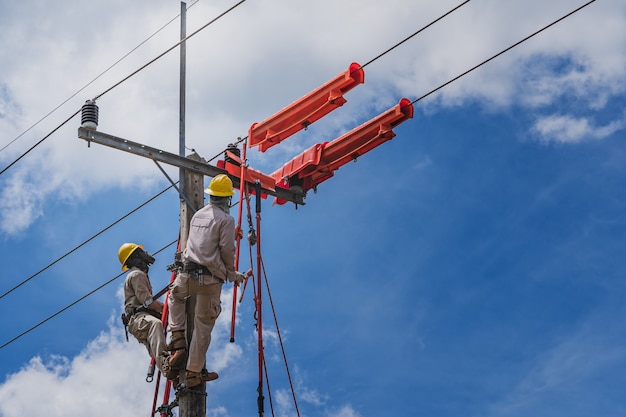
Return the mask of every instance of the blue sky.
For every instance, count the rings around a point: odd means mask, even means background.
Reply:
[[[625,257],[626,219],[626,98],[626,3],[597,1],[592,5],[415,105],[415,117],[394,129],[397,137],[341,169],[296,209],[263,201],[261,233],[264,263],[302,416],[357,417],[388,415],[441,417],[622,416],[626,411]],[[331,1],[312,2],[246,2],[187,42],[187,144],[208,160],[259,121],[346,69],[351,62],[365,63],[461,2]],[[77,110],[87,98],[95,97],[178,41],[180,23],[176,20],[94,82],[94,78],[180,13],[179,1],[64,2],[54,7],[33,0],[0,5],[0,90],[1,164],[3,169]],[[152,161],[77,139],[76,117],[0,176],[0,254],[3,264],[0,293],[6,292],[170,185]],[[120,320],[122,275],[101,290],[1,349],[0,416],[130,416],[149,412],[154,386],[144,381],[149,357],[136,341],[125,342]],[[585,3],[567,0],[557,2],[472,0],[453,14],[365,68],[365,83],[347,94],[345,106],[265,153],[249,150],[250,165],[268,173],[313,144],[335,138],[406,97],[413,100]],[[179,198],[170,190],[1,299],[2,344],[121,273],[116,250],[124,241],[138,242],[154,253],[176,239],[179,225]],[[99,99],[101,131],[173,152],[178,150],[178,55],[175,50]],[[207,417],[243,416],[256,413],[257,364],[251,287],[238,309],[236,343],[229,343],[231,285],[224,287],[222,314],[206,361],[221,377],[208,385]],[[295,416],[268,298],[264,300],[266,355],[276,416]],[[188,10],[188,34],[235,3],[199,1]],[[155,289],[167,284],[174,246],[158,254],[150,273]],[[22,135],[32,125],[70,96],[66,104]],[[240,269],[250,266],[245,246]]]

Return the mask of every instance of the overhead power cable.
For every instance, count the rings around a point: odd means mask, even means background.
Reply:
[[[89,242],[102,234],[149,203],[174,186],[171,185],[152,197],[118,219],[75,247],[41,269],[2,294],[0,295],[0,299],[4,298],[4,297],[28,282],[35,277],[60,261],[77,250],[85,245]]]
[[[79,110],[74,113],[58,126],[40,140],[34,145],[32,146],[25,152],[7,166],[0,171],[0,175],[1,175],[30,152],[53,134],[67,123],[75,116],[81,111]]]
[[[77,304],[81,301],[85,299],[89,296],[102,289],[113,282],[117,279],[125,274],[125,272],[122,272],[81,297],[77,299],[68,305],[26,330],[9,340],[0,346],[0,350],[1,349],[7,346],[45,323],[50,320]],[[171,246],[177,243],[177,240],[174,240],[152,254],[155,255],[161,252]]]
[[[517,46],[563,20],[567,18],[591,4],[597,0],[590,0],[590,1],[549,24],[537,31],[512,45],[488,59],[466,71],[460,75],[454,78],[411,102],[415,103],[421,100],[471,72],[483,65]],[[27,330],[0,346],[1,349],[31,331],[43,324],[102,288],[121,276],[123,274],[120,274],[89,293],[70,304],[51,316],[45,319],[36,325]],[[369,61],[366,65],[371,63],[399,45],[404,42],[399,43],[374,59]],[[176,240],[155,253],[155,254],[176,243]],[[243,0],[234,7],[244,2],[246,0]],[[467,2],[460,4],[462,5]]]
[[[0,295],[0,299],[1,299],[20,287],[60,261],[103,233],[128,217],[164,193],[171,188],[175,186],[178,182],[176,182],[161,191],[118,219],[95,234],[63,255],[39,270],[35,273]],[[222,155],[222,151],[210,159],[206,162],[210,162]],[[240,144],[244,139],[239,138],[234,144]]]
[[[177,47],[206,28],[232,11],[247,0],[240,0],[240,1],[204,25],[172,46],[150,61],[145,64],[141,67],[124,78],[100,94],[94,97],[93,100],[95,101],[105,94],[109,92],[135,75]]]
[[[166,191],[173,187],[173,185],[171,185],[160,192],[111,224],[52,263],[43,268],[35,274],[20,283],[0,296],[0,299],[7,295],[39,274],[78,249],[113,226],[118,223],[161,195]],[[36,329],[43,324],[85,299],[89,296],[105,287],[123,275],[123,273],[121,273],[101,285],[63,308],[50,316],[1,345],[0,348],[1,349],[17,340],[26,334]],[[158,254],[178,241],[175,240],[152,254],[154,255]],[[221,153],[213,157],[210,161],[220,156]],[[237,143],[241,143],[242,139],[238,139]]]
[[[473,71],[498,57],[533,37],[558,23],[583,9],[596,1],[597,0],[591,0],[586,3],[549,24],[499,52],[496,54],[457,76],[436,88],[416,99],[412,101],[412,105],[425,98],[448,85]]]
[[[0,153],[3,151],[9,146],[19,139],[28,132],[59,109],[61,107],[81,92],[86,88],[108,72],[134,52],[176,20],[180,15],[180,13],[173,18],[152,34],[124,55],[103,71],[82,87],[75,92],[28,128],[0,149]],[[200,0],[196,0],[197,1],[193,3],[187,8],[190,8]]]
[[[404,39],[361,66],[360,68],[364,68],[368,65],[390,52],[409,40],[415,36],[449,15],[471,1],[472,0],[466,0],[449,11],[429,23],[409,36]]]
[[[240,0],[240,1],[192,33],[169,48],[159,55],[107,89],[93,98],[94,101],[106,94],[126,81],[173,50],[181,44],[220,19],[246,1],[247,0]],[[79,109],[52,131],[3,169],[0,172],[1,175],[45,140],[67,123],[82,110]]]

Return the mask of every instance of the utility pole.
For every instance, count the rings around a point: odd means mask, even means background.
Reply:
[[[195,387],[182,389],[178,391],[177,395],[180,417],[206,417],[206,383],[203,383]],[[203,182],[204,176],[200,174],[185,170],[185,175],[181,178],[181,182],[185,180],[186,199],[198,209],[204,205],[204,186]],[[186,201],[181,198],[180,225],[180,234],[181,250],[184,250],[189,232],[189,225],[193,212],[188,205]],[[191,296],[187,301],[186,307],[187,315],[186,333],[188,344],[189,345],[191,341],[191,336],[193,332],[195,303],[196,301],[196,296]],[[193,159],[201,159],[195,153],[187,157]]]
[[[204,206],[204,176],[179,167],[180,216],[180,245],[182,252],[185,248],[189,232],[189,225],[194,212]],[[186,75],[186,3],[181,1],[180,55],[179,114],[179,156],[185,157],[185,129]],[[177,395],[180,417],[206,417],[206,382],[195,387],[180,390]],[[186,334],[188,345],[190,345],[193,331],[196,296],[190,296],[186,303]],[[200,157],[195,152],[188,157],[193,160],[200,161]]]

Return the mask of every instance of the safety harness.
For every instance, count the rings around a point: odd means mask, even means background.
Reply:
[[[160,320],[162,317],[161,313],[153,309],[147,307],[152,304],[154,300],[159,298],[169,290],[170,285],[169,284],[152,297],[147,300],[141,305],[133,308],[132,310],[124,312],[121,316],[121,320],[124,326],[125,334],[127,342],[129,341],[128,332],[128,325],[132,317],[138,313],[145,312]]]
[[[122,313],[121,320],[124,326],[126,341],[129,342],[128,331],[128,326],[131,318],[138,313],[145,312],[160,320],[161,318],[161,314],[155,310],[147,308],[144,304],[140,306],[136,307],[131,311],[129,312]]]

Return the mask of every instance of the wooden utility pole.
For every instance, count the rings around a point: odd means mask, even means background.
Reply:
[[[180,212],[180,234],[181,252],[185,249],[189,231],[190,222],[193,215],[197,210],[204,206],[204,176],[180,167],[179,172]],[[186,76],[186,27],[186,3],[181,1],[181,23],[180,36],[181,40],[180,51],[180,81],[179,90],[180,94],[179,105],[179,156],[185,157],[185,108]],[[180,417],[206,417],[206,383],[202,383],[196,387],[180,390],[177,395]],[[190,345],[193,332],[196,297],[192,296],[187,299],[186,306],[186,334],[188,345]],[[202,160],[195,152],[188,158],[197,161]],[[182,377],[182,382],[187,382]]]
[[[180,180],[181,183],[185,183],[186,200],[181,197],[180,224],[180,234],[181,250],[184,250],[189,232],[190,221],[194,211],[200,209],[204,204],[204,176],[195,172],[184,170],[185,174]],[[206,413],[206,383],[202,383],[196,387],[180,390],[177,395],[180,417],[205,417]],[[187,301],[186,309],[187,313],[187,318],[186,333],[188,344],[190,344],[193,331],[195,303],[195,296],[191,296]],[[194,153],[187,158],[200,160],[200,157]],[[189,207],[188,203],[193,204],[193,208]]]

